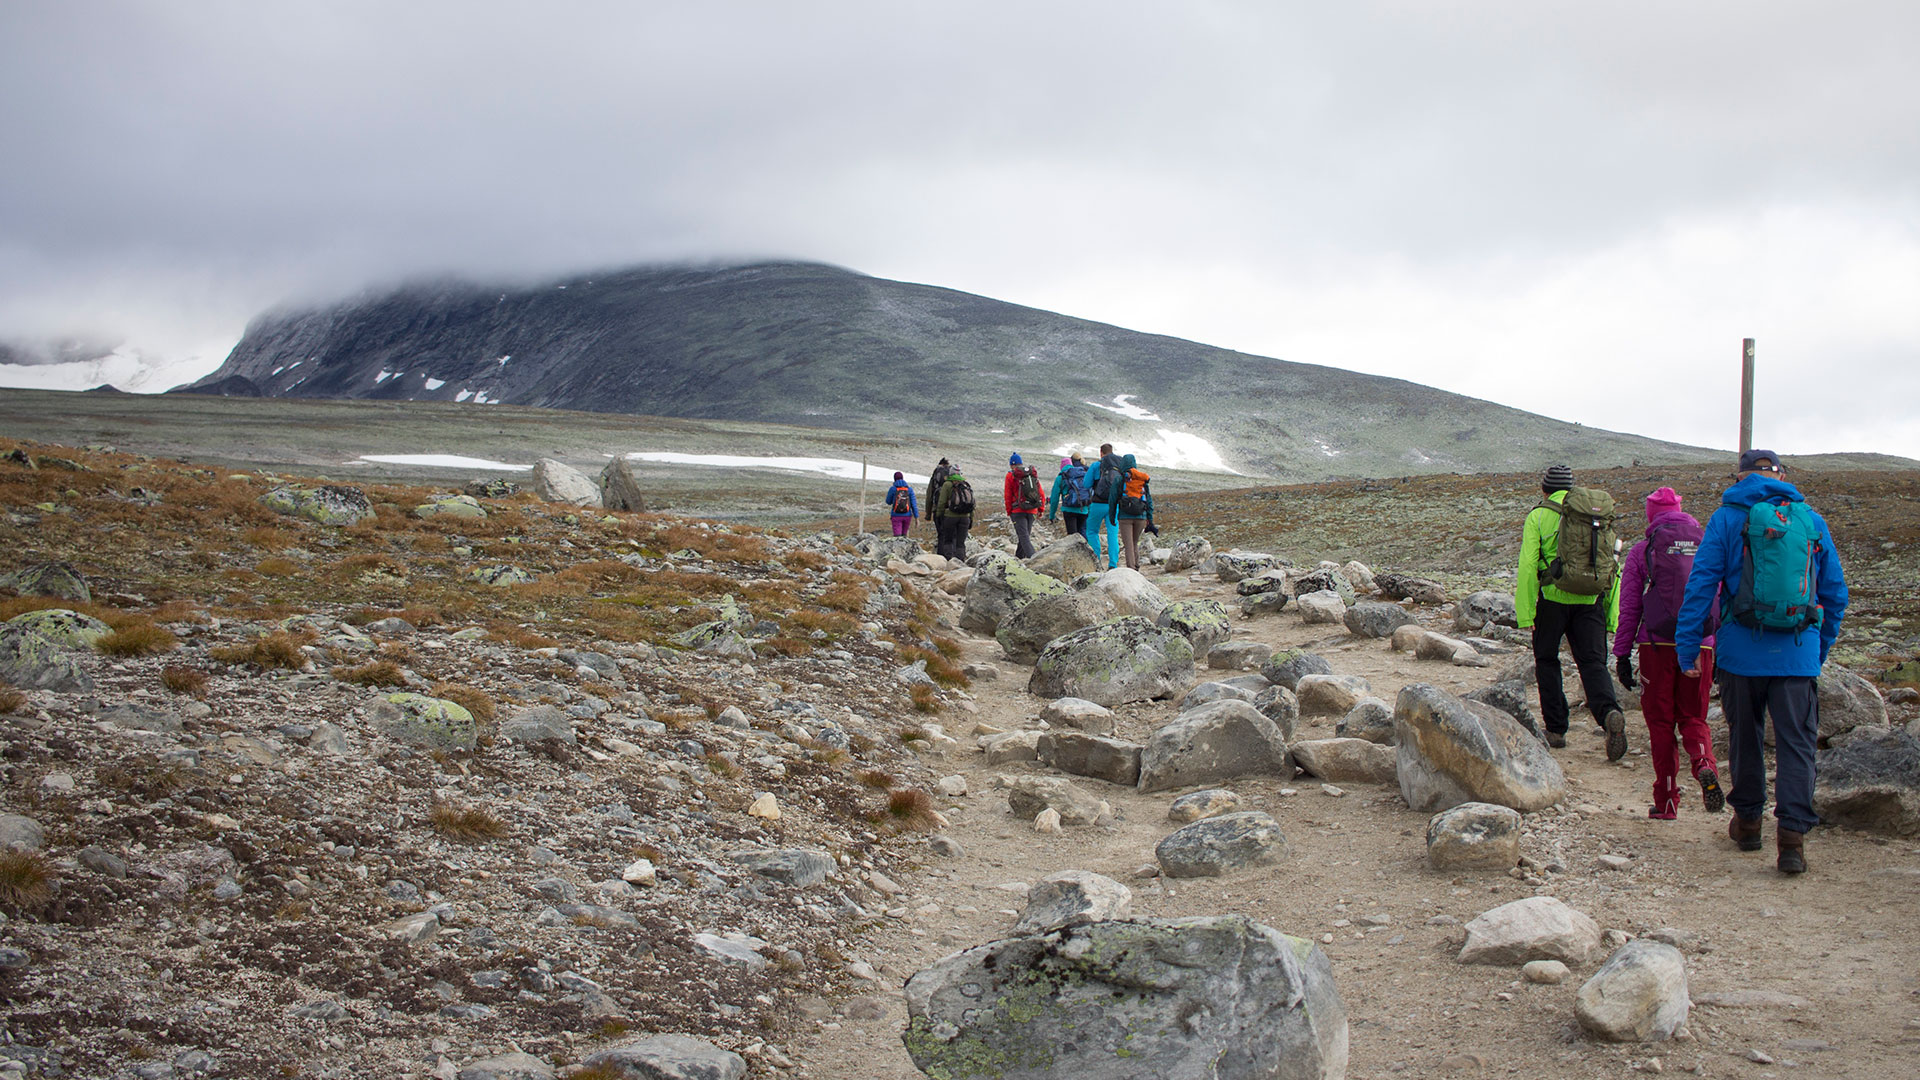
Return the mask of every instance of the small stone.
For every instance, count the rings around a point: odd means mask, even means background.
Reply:
[[[624,868],[621,875],[622,880],[630,884],[638,886],[650,886],[656,883],[656,869],[650,860],[642,858],[634,861]]]
[[[781,812],[776,797],[771,793],[761,793],[750,805],[748,809],[748,816],[774,821],[780,820]]]
[[[1036,833],[1051,835],[1056,835],[1062,833],[1061,814],[1052,807],[1045,807],[1034,817],[1033,828]]]
[[[940,778],[936,783],[936,790],[943,796],[950,798],[964,797],[968,790],[967,780],[965,776],[955,774]]]
[[[1530,983],[1546,985],[1557,985],[1564,981],[1570,972],[1566,964],[1557,960],[1535,960],[1522,965],[1522,976]]]
[[[1337,798],[1342,797],[1346,794],[1345,790],[1337,786],[1329,784],[1323,784],[1320,789],[1326,796]]]
[[[1765,1065],[1770,1065],[1775,1063],[1775,1059],[1764,1052],[1756,1048],[1750,1048],[1747,1052],[1745,1056],[1748,1061],[1758,1064]]]

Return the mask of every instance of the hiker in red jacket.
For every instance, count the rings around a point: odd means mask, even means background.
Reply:
[[[1642,710],[1649,732],[1655,780],[1649,818],[1675,820],[1679,803],[1678,750],[1684,748],[1708,812],[1721,812],[1725,801],[1706,717],[1712,680],[1713,634],[1702,637],[1698,675],[1682,673],[1674,644],[1680,608],[1703,530],[1697,519],[1681,510],[1681,498],[1671,487],[1662,487],[1646,497],[1647,530],[1623,562],[1620,584],[1620,614],[1613,645],[1618,680],[1629,690],[1636,687],[1632,656],[1637,644]]]
[[[1013,453],[1009,460],[1010,467],[1005,475],[1003,490],[1005,507],[1017,539],[1016,557],[1023,560],[1031,557],[1035,552],[1031,537],[1033,524],[1044,508],[1046,501],[1033,466],[1025,465],[1019,453]]]

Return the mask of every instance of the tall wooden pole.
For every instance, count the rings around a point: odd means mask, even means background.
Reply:
[[[1755,373],[1755,340],[1748,337],[1743,340],[1742,381],[1739,448],[1742,453],[1752,448],[1753,400]]]
[[[863,453],[861,461],[862,465],[858,533],[864,534],[864,519],[867,502],[867,456]]]

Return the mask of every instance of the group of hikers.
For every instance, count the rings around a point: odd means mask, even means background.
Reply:
[[[1017,453],[1011,454],[1003,481],[1003,504],[1016,540],[1015,557],[1025,560],[1036,553],[1032,538],[1034,523],[1043,512],[1052,524],[1064,517],[1067,535],[1084,535],[1098,563],[1103,556],[1109,569],[1123,564],[1138,571],[1142,534],[1157,534],[1149,473],[1139,467],[1134,454],[1118,455],[1111,444],[1102,444],[1098,459],[1089,465],[1078,450],[1060,460],[1059,468],[1044,493],[1038,471]],[[971,482],[944,456],[933,469],[923,502],[898,471],[885,497],[894,536],[905,536],[917,517],[932,521],[936,531],[936,555],[963,561],[977,505]]]
[[[1574,659],[1589,709],[1605,734],[1607,758],[1618,761],[1627,751],[1625,721],[1607,665],[1607,633],[1612,632],[1613,673],[1626,690],[1639,689],[1655,776],[1650,818],[1672,821],[1680,808],[1679,753],[1684,750],[1708,812],[1733,807],[1729,835],[1741,851],[1760,851],[1768,777],[1762,742],[1769,716],[1774,724],[1777,869],[1788,874],[1805,872],[1804,836],[1819,820],[1812,807],[1818,722],[1817,678],[1836,639],[1849,598],[1830,529],[1790,482],[1773,451],[1752,449],[1740,454],[1734,481],[1705,525],[1683,510],[1681,496],[1666,486],[1645,496],[1646,535],[1622,558],[1614,532],[1614,501],[1603,491],[1577,486],[1568,466],[1553,465],[1541,476],[1542,500],[1526,515],[1515,590],[1516,624],[1531,631],[1544,734],[1550,747],[1565,747],[1570,715],[1559,654],[1563,638]],[[1712,686],[1717,679],[1727,729],[1731,789],[1723,789],[1706,716]]]

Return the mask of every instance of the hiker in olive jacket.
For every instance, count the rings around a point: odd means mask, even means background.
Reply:
[[[1540,580],[1558,552],[1557,543],[1562,516],[1557,510],[1538,505],[1526,515],[1514,596],[1518,627],[1533,629],[1532,642],[1543,724],[1549,746],[1565,747],[1571,711],[1563,687],[1559,649],[1563,637],[1573,655],[1590,711],[1607,735],[1607,759],[1618,760],[1626,753],[1625,717],[1619,708],[1607,662],[1607,636],[1618,620],[1618,574],[1602,595],[1584,595],[1568,592]],[[1544,472],[1541,485],[1546,501],[1562,505],[1574,484],[1571,469],[1557,464]]]
[[[972,485],[963,477],[958,466],[952,466],[940,483],[937,495],[929,511],[934,516],[936,531],[936,553],[947,558],[964,561],[966,557],[966,545],[972,522],[972,513],[952,508],[953,498],[957,482],[966,484],[970,490]]]
[[[934,518],[936,505],[941,486],[953,467],[947,458],[941,457],[930,476],[925,497],[920,503],[924,508],[924,516],[929,519]]]

